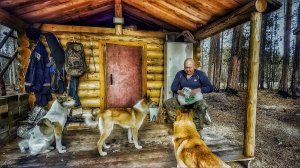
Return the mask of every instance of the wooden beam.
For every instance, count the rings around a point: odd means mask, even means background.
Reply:
[[[166,0],[166,2],[167,2],[178,8],[179,8],[197,17],[203,20],[204,20],[205,24],[211,19],[211,13],[209,13],[205,10],[197,8],[196,9],[193,3],[193,1],[189,1],[193,4],[191,5],[187,3],[182,0]]]
[[[134,7],[130,6],[126,4],[124,4],[123,7],[124,12],[125,12],[140,19],[141,21],[154,23],[154,24],[158,26],[166,29],[170,31],[177,31],[181,30],[179,28],[172,25],[168,23],[155,18],[150,16],[146,13],[139,10]]]
[[[250,2],[241,8],[218,20],[207,25],[199,30],[195,33],[195,38],[198,39],[203,39],[213,35],[220,32],[224,30],[235,26],[244,22],[250,18],[250,16],[251,12],[255,11],[255,1],[252,1]]]
[[[6,11],[0,8],[0,23],[9,27],[15,29],[19,31],[24,31],[24,30],[27,26],[28,24],[24,21],[12,15]]]
[[[246,157],[253,157],[255,150],[255,134],[256,118],[257,96],[258,79],[259,65],[260,42],[261,41],[262,13],[266,10],[267,6],[266,0],[256,0],[256,10],[260,12],[255,12],[251,13],[250,32],[250,45],[249,50],[248,69],[247,92],[246,117],[246,121],[244,137],[244,153]]]
[[[115,17],[118,18],[122,18],[122,0],[115,0]],[[122,24],[117,24],[116,22],[115,27],[116,36],[117,35],[122,35]]]
[[[21,18],[33,20],[35,22],[39,22],[45,20],[45,18],[58,17],[62,15],[64,11],[74,10],[75,9],[79,7],[88,5],[92,3],[94,1],[92,0],[78,0],[74,1],[69,1],[65,3],[61,3],[58,5],[49,6],[46,8],[42,10],[38,10],[23,14],[24,15],[20,15]]]
[[[195,31],[197,27],[196,24],[192,22],[176,16],[169,13],[154,6],[148,2],[144,1],[128,0],[123,0],[124,2],[149,14],[152,15],[152,16],[167,22],[177,27],[188,30]]]
[[[20,15],[36,11],[47,8],[48,7],[53,6],[57,6],[63,3],[65,3],[69,1],[70,0],[61,0],[57,1],[55,0],[39,1],[35,0],[29,3],[28,2],[23,5],[18,4],[14,5],[14,12],[16,15]]]
[[[0,3],[1,8],[2,6],[6,8],[12,8],[17,6],[21,6],[23,5],[32,3],[33,1],[37,1],[35,0],[16,0],[18,1],[14,0],[1,0]]]
[[[52,24],[43,24],[41,28],[42,31],[56,32],[61,33],[61,32],[74,33],[86,33],[103,34],[112,35],[110,34],[115,34],[115,30],[112,28],[102,28],[96,27],[76,26],[60,25]],[[164,39],[165,35],[165,33],[164,32],[146,31],[136,31],[124,30],[123,35],[126,36],[146,37],[155,38]]]
[[[87,8],[83,9],[79,12],[71,13],[67,15],[62,16],[58,18],[54,18],[49,21],[54,21],[56,23],[64,23],[73,20],[80,19],[84,19],[84,21],[87,17],[98,14],[102,14],[102,13],[107,11],[113,9],[113,4],[106,5],[102,4],[98,7],[91,10],[92,9]]]
[[[279,9],[281,5],[282,4],[275,0],[266,0],[267,4],[268,2],[267,9],[264,10],[265,3],[258,1],[257,2],[258,3],[264,3],[259,6],[263,9],[256,8],[256,2],[257,1],[251,1],[247,4],[239,9],[231,13],[226,16],[215,21],[209,24],[197,31],[194,35],[196,39],[204,39],[215,34],[227,29],[231,28],[237,25],[245,22],[249,20],[252,12],[256,11],[260,11],[265,10],[264,11],[264,13],[266,13]]]
[[[198,24],[200,23],[202,24],[206,23],[206,20],[199,18],[183,10],[182,9],[172,5],[164,1],[159,1],[156,0],[152,2],[158,5],[159,7],[167,9],[171,12],[169,13],[173,13],[173,14],[178,16],[179,17],[183,17],[190,21],[195,22]]]
[[[251,21],[250,44],[250,53],[248,63],[248,79],[247,84],[248,82],[247,91],[247,103],[246,122],[244,138],[244,152],[245,156],[249,157],[250,156],[254,156],[255,144],[255,135],[256,115],[257,97],[257,93],[259,62],[260,40],[262,18],[262,14],[258,12],[255,12],[251,14]]]

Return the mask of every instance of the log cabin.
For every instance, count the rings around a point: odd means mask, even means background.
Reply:
[[[110,107],[125,107],[130,106],[145,94],[149,94],[154,102],[161,103],[164,97],[163,89],[167,89],[165,81],[167,70],[165,45],[168,41],[169,35],[187,30],[193,34],[197,42],[193,44],[193,57],[200,66],[199,41],[225,30],[247,21],[251,22],[250,48],[248,72],[247,106],[246,115],[244,144],[243,148],[237,148],[219,136],[206,132],[202,133],[207,136],[213,136],[214,140],[206,142],[211,149],[225,161],[240,161],[249,166],[249,161],[254,158],[255,142],[255,126],[260,40],[262,15],[278,9],[281,4],[275,0],[228,0],[224,1],[194,0],[103,0],[0,0],[0,23],[18,32],[18,51],[11,59],[17,57],[20,64],[19,73],[21,94],[0,98],[1,110],[1,134],[0,138],[2,147],[0,155],[0,166],[9,167],[104,167],[176,167],[176,162],[171,140],[171,126],[165,123],[155,124],[146,121],[140,134],[140,140],[145,147],[141,150],[136,150],[125,141],[126,137],[124,130],[117,128],[109,140],[115,144],[110,150],[111,155],[100,158],[96,150],[97,131],[85,128],[81,123],[70,124],[65,130],[63,140],[67,144],[68,152],[64,154],[58,154],[55,150],[46,155],[30,156],[19,152],[15,133],[18,121],[24,116],[24,109],[28,108],[28,104],[24,103],[24,99],[31,100],[32,94],[25,94],[24,81],[31,53],[29,40],[25,33],[26,28],[31,26],[37,27],[43,32],[51,32],[55,34],[65,50],[67,42],[73,41],[82,43],[89,71],[79,79],[78,93],[81,103],[81,113],[96,113]],[[41,39],[45,45],[50,56],[50,50],[43,35]],[[111,83],[119,83],[116,87],[111,87]],[[122,78],[122,82],[116,81]],[[130,77],[135,76],[134,80]]]

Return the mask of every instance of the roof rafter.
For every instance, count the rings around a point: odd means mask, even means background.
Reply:
[[[29,25],[26,22],[12,15],[6,11],[0,8],[0,23],[6,25],[11,28],[16,29],[20,31],[24,31],[24,29]]]
[[[135,0],[124,0],[124,2],[133,6],[147,13],[152,15],[152,16],[170,23],[171,24],[177,27],[181,27],[180,28],[189,30],[194,31],[197,29],[196,24],[187,20],[180,18],[169,13],[161,10],[158,8],[150,4],[148,1],[138,2]]]
[[[146,13],[139,10],[133,7],[126,4],[123,4],[123,8],[124,12],[129,13],[129,14],[134,15],[138,18],[143,20],[144,21],[148,22],[152,22],[157,25],[171,31],[177,31],[181,28],[179,28],[168,23],[155,18],[150,16]],[[125,21],[126,23],[126,20]]]

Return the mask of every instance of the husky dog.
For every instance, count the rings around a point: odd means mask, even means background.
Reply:
[[[176,113],[176,120],[174,123],[174,131],[173,140],[175,156],[177,161],[177,167],[202,168],[228,168],[231,167],[224,162],[214,154],[212,152],[207,146],[197,131],[194,123],[193,122],[193,111],[191,110],[184,112],[177,110]]]
[[[51,146],[55,139],[56,146],[56,150],[57,149],[59,153],[66,153],[66,147],[61,145],[62,135],[63,129],[67,120],[67,117],[69,112],[69,108],[74,107],[75,101],[71,97],[65,96],[58,96],[57,99],[53,103],[50,109],[45,116],[41,118],[41,119],[30,133],[30,139],[25,139],[19,142],[19,147],[22,153],[25,153],[26,149],[29,149],[31,155],[36,155],[42,153],[46,153],[55,148]]]
[[[149,112],[149,107],[152,103],[151,99],[147,96],[146,96],[142,99],[136,104],[131,108],[124,109],[122,108],[112,108],[108,109],[103,112],[98,113],[98,116],[96,116],[100,119],[97,121],[92,121],[92,114],[86,114],[85,117],[85,122],[88,126],[92,127],[96,127],[98,124],[98,126],[100,133],[100,138],[97,144],[97,147],[100,155],[103,156],[107,155],[107,152],[102,152],[102,148],[103,146],[106,150],[107,149],[111,146],[109,146],[105,144],[105,140],[108,138],[111,133],[113,129],[114,124],[117,124],[124,128],[128,128],[128,139],[129,143],[134,143],[135,147],[135,148],[140,149],[143,147],[138,144],[138,131],[142,124],[144,119],[147,115]]]

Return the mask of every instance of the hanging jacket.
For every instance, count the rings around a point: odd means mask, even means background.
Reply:
[[[36,96],[36,104],[42,106],[47,105],[48,101],[49,101],[51,96],[50,91],[50,82],[51,80],[49,67],[46,66],[49,62],[48,55],[46,50],[43,44],[39,41],[38,42],[31,54],[30,61],[25,78],[25,89],[27,93],[34,92]]]
[[[45,33],[45,37],[48,45],[51,52],[51,56],[53,59],[57,69],[58,69],[61,74],[63,71],[63,66],[65,62],[65,54],[64,50],[62,46],[54,34],[50,32],[46,32],[48,33]]]

